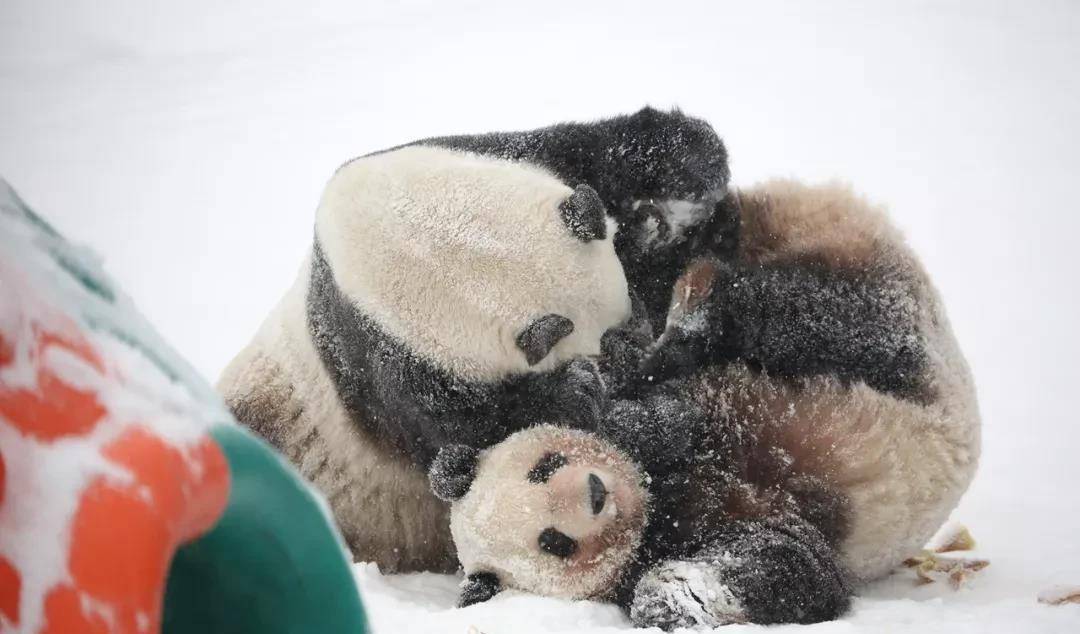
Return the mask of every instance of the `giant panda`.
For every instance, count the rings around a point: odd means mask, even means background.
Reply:
[[[822,621],[842,615],[854,588],[888,573],[925,543],[955,506],[973,477],[980,450],[979,416],[971,375],[953,336],[941,302],[926,273],[883,212],[841,185],[811,186],[781,179],[733,193],[727,203],[739,209],[741,234],[733,258],[724,260],[709,252],[690,262],[675,284],[661,337],[640,352],[641,383],[628,388],[593,432],[546,426],[523,430],[485,451],[455,445],[444,448],[430,469],[433,491],[452,502],[451,529],[466,576],[461,605],[486,600],[505,587],[565,597],[609,599],[621,604],[639,627],[709,627],[736,622],[773,623]],[[697,413],[642,407],[636,400],[672,398],[697,404]]]
[[[643,274],[625,275],[643,257],[678,259],[664,239],[623,248],[615,243],[619,223],[643,224],[672,210],[705,219],[725,193],[728,175],[723,144],[709,125],[680,113],[649,110],[591,123],[569,123],[532,131],[428,139],[355,159],[340,167],[327,184],[316,213],[314,243],[294,283],[247,345],[224,370],[217,387],[238,419],[273,443],[323,492],[356,559],[377,562],[383,571],[448,570],[456,566],[445,505],[428,491],[425,470],[439,448],[452,441],[480,448],[496,443],[517,429],[550,419],[592,429],[606,406],[606,389],[597,363],[604,333],[632,323],[631,297],[672,283]]]

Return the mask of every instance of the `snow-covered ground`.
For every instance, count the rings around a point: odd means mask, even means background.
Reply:
[[[774,175],[846,180],[890,208],[936,279],[976,376],[985,419],[983,464],[955,518],[970,526],[991,566],[959,593],[940,586],[912,587],[908,572],[867,589],[846,620],[811,628],[826,631],[1080,631],[1080,606],[1049,607],[1035,602],[1036,593],[1054,584],[1080,584],[1080,419],[1074,406],[1080,354],[1077,263],[1080,205],[1074,191],[1080,171],[1080,5],[1069,0],[1039,2],[697,2],[490,2],[308,2],[300,13],[287,2],[193,0],[169,3],[112,0],[5,0],[0,5],[0,173],[63,232],[105,254],[107,267],[172,343],[212,379],[252,332],[291,279],[311,237],[312,213],[325,178],[346,158],[430,134],[522,128],[634,110],[644,104],[675,105],[710,120],[727,140],[738,185]],[[374,622],[381,632],[606,632],[629,627],[616,608],[512,595],[465,610],[452,610],[456,579],[429,575],[381,578],[369,567],[357,569]]]

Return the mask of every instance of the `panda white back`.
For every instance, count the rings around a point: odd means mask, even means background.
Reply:
[[[434,147],[412,146],[360,158],[343,166],[329,182],[317,211],[316,234],[337,284],[348,300],[411,350],[456,375],[474,380],[496,380],[509,374],[547,371],[575,356],[597,356],[601,334],[628,319],[630,308],[627,284],[613,246],[614,224],[608,219],[605,237],[582,242],[569,230],[559,208],[574,190],[538,167]],[[531,366],[515,340],[535,318],[554,313],[572,320],[574,330],[558,342],[543,359]]]

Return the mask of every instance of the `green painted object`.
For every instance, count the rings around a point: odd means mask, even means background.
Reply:
[[[166,634],[206,633],[265,634],[361,634],[368,631],[360,596],[343,548],[323,509],[304,483],[295,475],[267,445],[235,426],[215,426],[211,433],[222,449],[230,465],[232,481],[229,501],[224,515],[212,531],[178,550],[170,570],[164,602],[162,631]]]

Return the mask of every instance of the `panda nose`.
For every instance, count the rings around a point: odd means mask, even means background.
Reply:
[[[594,474],[590,473],[588,477],[588,484],[589,498],[592,514],[597,515],[602,511],[604,507],[608,492],[601,479]]]

